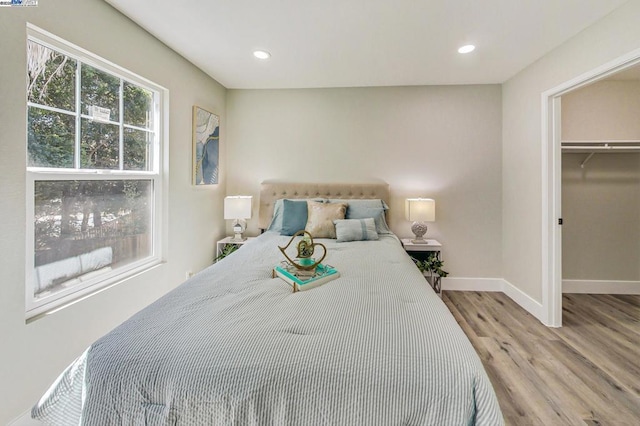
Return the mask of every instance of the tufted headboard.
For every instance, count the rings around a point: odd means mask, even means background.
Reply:
[[[355,183],[305,183],[270,181],[261,182],[259,209],[259,229],[265,229],[269,227],[273,214],[274,204],[277,199],[286,198],[292,199],[301,198],[330,198],[353,199],[382,199],[385,203],[389,204],[390,193],[388,184],[383,182],[354,184]]]

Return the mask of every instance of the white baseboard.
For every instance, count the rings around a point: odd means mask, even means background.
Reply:
[[[602,294],[619,294],[640,295],[640,281],[622,281],[600,280],[562,280],[562,293],[579,293]]]
[[[498,292],[503,290],[503,280],[500,278],[459,278],[442,278],[442,290],[457,291],[475,291]]]
[[[544,324],[545,324],[545,317],[543,307],[541,303],[532,298],[521,290],[507,281],[503,279],[503,292],[520,306],[531,314]]]
[[[547,324],[542,304],[531,297],[504,279],[498,278],[442,278],[442,289],[450,291],[473,291],[502,292],[510,298],[521,307],[531,314],[544,324]],[[563,293],[619,294],[640,295],[640,281],[617,281],[595,280],[562,280]]]
[[[543,317],[543,305],[507,281],[501,278],[442,278],[442,290],[455,291],[475,291],[498,292],[502,292],[510,298],[521,307],[534,316],[544,324]]]

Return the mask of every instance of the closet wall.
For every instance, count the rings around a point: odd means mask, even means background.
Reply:
[[[563,292],[640,292],[640,151],[619,153],[597,151],[581,168],[589,153],[562,153],[562,214],[564,221],[562,238],[563,278]],[[640,80],[605,80],[570,93],[562,97],[562,140],[636,140],[640,143]]]

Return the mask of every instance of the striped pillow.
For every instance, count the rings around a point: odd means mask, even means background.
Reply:
[[[339,242],[359,241],[368,240],[377,240],[378,236],[374,219],[372,218],[366,218],[362,219],[354,219],[336,220],[334,221],[337,240]]]

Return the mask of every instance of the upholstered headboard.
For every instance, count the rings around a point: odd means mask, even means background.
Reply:
[[[292,199],[309,198],[330,198],[353,199],[382,199],[385,203],[389,204],[389,185],[383,182],[354,184],[356,183],[306,183],[271,181],[266,181],[261,183],[259,211],[259,229],[265,229],[269,227],[273,214],[274,204],[277,199],[286,198]]]

